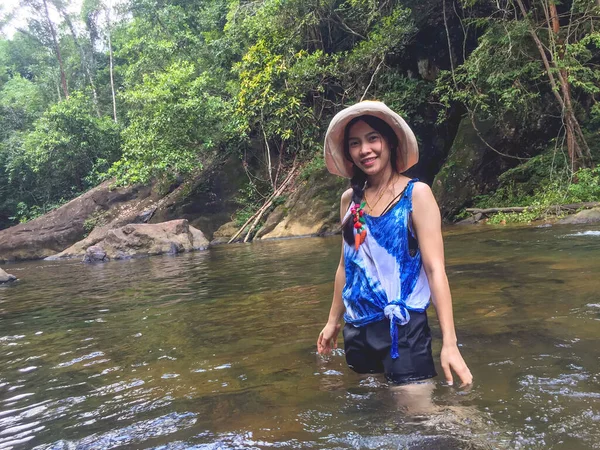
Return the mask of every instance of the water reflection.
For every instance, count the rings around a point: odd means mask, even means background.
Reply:
[[[316,355],[315,340],[329,309],[340,238],[306,239],[218,247],[207,252],[86,266],[78,262],[31,262],[10,267],[20,282],[0,290],[0,448],[33,447],[43,449],[140,447],[162,449],[195,448],[423,448],[600,448],[600,386],[596,345],[600,308],[598,298],[600,231],[584,227],[501,230],[485,228],[451,229],[446,239],[448,271],[453,291],[460,344],[477,381],[471,392],[445,386],[438,380],[418,394],[393,389],[380,377],[360,377],[346,368],[342,349],[325,359]],[[433,333],[439,354],[439,332],[432,317]]]

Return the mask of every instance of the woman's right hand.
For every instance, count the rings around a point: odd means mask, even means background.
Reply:
[[[337,340],[339,332],[341,328],[341,323],[327,323],[319,335],[317,342],[318,353],[322,355],[330,354],[333,349],[337,349]]]

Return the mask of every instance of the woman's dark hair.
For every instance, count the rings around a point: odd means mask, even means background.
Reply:
[[[380,118],[370,115],[362,115],[351,120],[347,125],[344,132],[343,149],[346,159],[353,162],[350,155],[349,142],[349,135],[351,127],[355,124],[360,121],[364,122],[380,134],[386,141],[390,150],[390,160],[393,171],[396,171],[397,154],[399,145],[397,136],[389,124]],[[350,181],[351,187],[353,191],[352,200],[353,203],[360,204],[364,196],[364,191],[367,178],[366,174],[355,165],[353,163],[354,174]],[[354,245],[354,226],[353,222],[350,218],[343,226],[343,236],[345,241],[350,245]]]

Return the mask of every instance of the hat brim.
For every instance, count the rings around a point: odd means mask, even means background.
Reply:
[[[398,138],[399,146],[396,162],[396,168],[399,173],[406,171],[417,163],[419,158],[418,145],[414,134],[404,119],[380,101],[362,101],[337,113],[330,123],[325,137],[324,150],[324,155],[326,166],[330,173],[350,179],[353,175],[353,163],[344,157],[344,135],[347,124],[354,118],[364,115],[372,115],[385,121],[393,130]]]

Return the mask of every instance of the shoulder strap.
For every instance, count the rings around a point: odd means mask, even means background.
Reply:
[[[381,214],[382,215],[384,214],[399,201],[405,193],[407,193],[409,186],[413,183],[419,180],[417,179],[410,179],[407,184],[401,192],[401,193],[394,197],[386,207]]]

